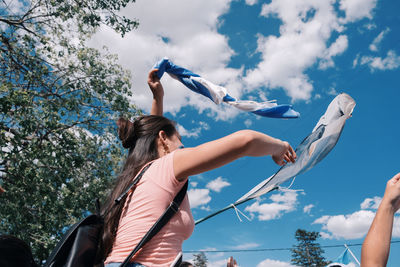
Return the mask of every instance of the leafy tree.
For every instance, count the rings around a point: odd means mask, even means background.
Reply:
[[[193,263],[194,261],[194,266],[197,267],[206,267],[208,262],[208,260],[204,252],[201,252],[197,254],[193,254],[194,258]]]
[[[295,232],[295,237],[299,243],[293,247],[292,252],[292,258],[291,260],[292,264],[299,266],[309,266],[322,267],[327,265],[331,262],[327,262],[323,256],[324,251],[316,241],[320,236],[319,232],[309,232],[305,230],[299,229]]]
[[[0,195],[0,232],[17,236],[31,245],[35,258],[40,262],[44,261],[67,227],[94,209],[93,199],[104,196],[124,155],[115,137],[115,119],[121,115],[131,116],[136,113],[135,108],[129,104],[130,88],[130,74],[116,63],[116,56],[86,46],[86,42],[100,25],[107,25],[123,35],[137,26],[137,22],[118,15],[118,11],[134,0],[80,0],[74,1],[52,0],[10,1],[0,0],[0,180],[5,192]],[[11,6],[16,2],[20,6]]]

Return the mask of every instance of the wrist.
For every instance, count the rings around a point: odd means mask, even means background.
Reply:
[[[275,156],[273,155],[279,156],[281,155],[283,150],[284,150],[285,144],[282,140],[275,138],[274,138],[273,142],[274,146],[273,147],[273,151],[272,155]]]
[[[379,206],[379,209],[382,209],[394,214],[396,211],[395,204],[394,206],[394,201],[391,200],[384,197],[383,198]]]
[[[162,100],[164,96],[162,93],[162,95],[158,95],[157,93],[157,95],[153,94],[153,99],[156,100]]]

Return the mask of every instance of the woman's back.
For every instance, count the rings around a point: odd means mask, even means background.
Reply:
[[[112,250],[105,263],[114,262],[122,262],[146,233],[154,223],[161,215],[182,187],[186,181],[178,182],[174,175],[173,164],[174,152],[169,154],[154,161],[148,170],[145,172],[134,193],[128,196],[121,217],[114,245]],[[180,211],[171,219],[149,243],[145,245],[141,251],[134,260],[146,266],[165,266],[172,262],[180,251],[182,242],[190,236],[194,228],[194,221],[190,209],[187,194],[180,207]]]

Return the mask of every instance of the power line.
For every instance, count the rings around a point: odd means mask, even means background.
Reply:
[[[262,248],[258,249],[242,249],[222,250],[184,250],[183,253],[198,253],[202,252],[207,253],[219,253],[224,252],[228,253],[228,252],[232,253],[243,252],[252,252],[273,251],[289,251],[293,248]],[[344,245],[343,244],[340,244],[336,245],[331,245],[319,246],[322,248],[329,248],[344,247]],[[347,244],[348,247],[353,247],[362,246],[362,243],[356,243],[352,244]],[[400,240],[394,240],[390,242],[393,243],[400,243]]]

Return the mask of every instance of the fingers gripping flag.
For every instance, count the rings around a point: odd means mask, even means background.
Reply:
[[[224,102],[241,110],[254,113],[254,114],[266,117],[277,118],[297,118],[301,115],[296,111],[292,109],[292,105],[279,105],[274,101],[261,102],[249,101],[244,101],[238,100],[228,94],[227,89],[221,86],[216,85],[204,79],[191,71],[176,65],[171,62],[166,57],[154,65],[153,69],[158,69],[157,74],[160,79],[166,71],[171,77],[183,83],[186,87],[195,92],[209,98],[211,100],[216,104]]]

